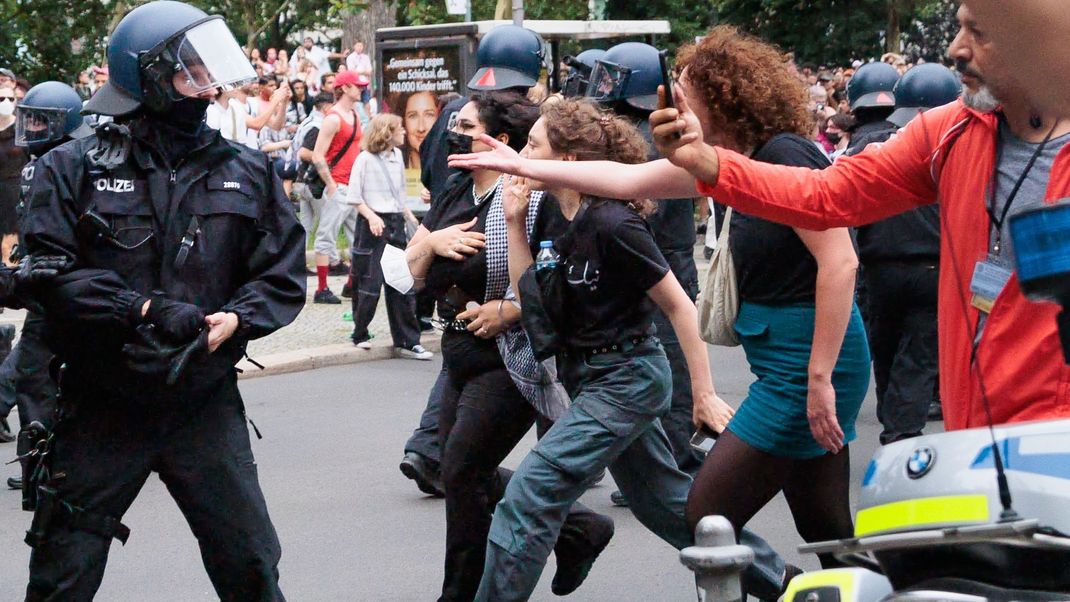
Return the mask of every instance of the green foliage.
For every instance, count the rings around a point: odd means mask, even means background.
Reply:
[[[901,45],[911,58],[922,56],[929,60],[938,60],[948,41],[945,33],[954,26],[954,3],[949,0],[715,0],[722,22],[734,24],[794,53],[799,64],[847,64],[853,59],[879,58],[887,45],[886,34],[892,26],[891,17],[894,12],[902,32]]]
[[[1,13],[5,15],[5,23],[0,29],[0,66],[7,67],[34,83],[46,80],[73,81],[77,72],[102,61],[104,53],[104,41],[112,10],[110,4],[102,0],[80,0],[76,2],[58,2],[54,0],[0,0]]]

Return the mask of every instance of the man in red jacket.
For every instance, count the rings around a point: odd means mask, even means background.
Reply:
[[[1070,197],[1070,120],[1035,111],[997,46],[979,30],[968,7],[959,7],[960,30],[949,51],[963,75],[965,98],[919,116],[885,144],[872,146],[855,157],[843,158],[828,170],[816,171],[757,163],[738,153],[703,143],[703,138],[714,140],[717,132],[703,131],[703,124],[681,94],[676,109],[666,109],[651,116],[659,149],[671,162],[696,177],[700,193],[752,215],[810,229],[863,225],[922,205],[940,202],[942,239],[939,302],[939,347],[942,401],[949,430],[986,425],[983,398],[987,396],[995,423],[1070,417],[1070,368],[1064,363],[1056,327],[1057,305],[1027,301],[1018,284],[1007,226],[1011,215]]]

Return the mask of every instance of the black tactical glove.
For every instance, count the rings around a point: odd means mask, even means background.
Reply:
[[[153,297],[145,317],[145,322],[157,326],[157,335],[171,343],[189,343],[205,326],[205,319],[206,313],[196,305],[160,297]],[[143,303],[138,302],[138,311]]]
[[[137,342],[124,345],[122,352],[127,358],[127,364],[130,369],[150,376],[164,377],[166,385],[173,386],[178,381],[190,361],[199,354],[207,353],[208,330],[202,328],[192,341],[171,345],[160,338],[154,325],[144,324],[136,328]]]
[[[4,306],[17,309],[25,307],[36,313],[41,313],[42,307],[33,299],[32,290],[35,286],[48,281],[69,270],[73,263],[69,258],[62,256],[47,255],[45,256],[28,256],[23,258],[16,267],[6,271],[0,279],[4,281],[0,285],[0,300]]]

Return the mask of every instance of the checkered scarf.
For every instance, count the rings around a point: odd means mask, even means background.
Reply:
[[[558,418],[567,407],[567,395],[557,380],[556,369],[552,359],[540,363],[535,357],[526,333],[519,322],[497,336],[497,345],[511,378],[518,389],[539,413],[552,420]],[[504,179],[499,179],[488,213],[485,231],[485,247],[487,266],[487,277],[485,295],[486,300],[516,298],[510,286],[508,263],[508,239],[503,207]],[[544,194],[540,191],[532,191],[526,221],[526,230],[530,238]]]

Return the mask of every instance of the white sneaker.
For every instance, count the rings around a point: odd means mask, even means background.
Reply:
[[[370,340],[366,340],[356,344],[356,347],[360,349],[366,350],[370,350],[372,348],[372,344]]]
[[[422,345],[418,344],[409,349],[403,348],[396,348],[396,351],[399,357],[407,359],[412,359],[426,361],[433,359],[433,353],[426,350]]]

